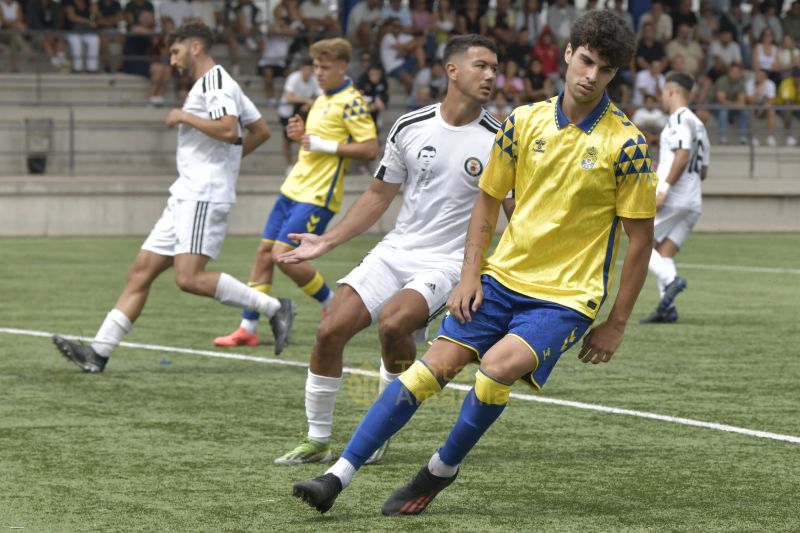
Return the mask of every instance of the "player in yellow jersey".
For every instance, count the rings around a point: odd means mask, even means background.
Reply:
[[[322,512],[327,511],[364,461],[409,420],[421,403],[441,390],[468,362],[480,361],[474,386],[466,396],[459,416],[448,438],[419,472],[384,503],[382,511],[385,515],[418,514],[456,477],[460,463],[507,405],[512,384],[520,378],[539,391],[561,354],[583,337],[609,293],[620,233],[624,228],[628,241],[618,294],[607,319],[585,335],[579,358],[586,363],[608,362],[622,342],[625,327],[647,274],[652,247],[656,181],[643,135],[608,98],[604,90],[619,68],[631,63],[636,37],[624,21],[609,10],[589,11],[575,22],[564,55],[567,65],[565,91],[549,100],[517,108],[502,125],[482,176],[467,235],[460,281],[448,299],[449,314],[429,351],[387,388],[363,419],[340,458],[322,477],[294,484],[294,494]],[[502,199],[513,188],[516,194],[516,209],[492,257],[483,260],[494,230]]]
[[[297,162],[281,187],[278,199],[266,222],[249,280],[251,286],[266,294],[271,293],[275,257],[287,252],[297,246],[297,242],[287,236],[291,233],[313,233],[322,235],[331,219],[341,208],[344,177],[348,170],[351,158],[370,160],[376,157],[378,148],[376,128],[365,101],[346,74],[351,52],[351,45],[341,37],[318,41],[310,48],[315,74],[324,93],[316,99],[309,111],[306,123],[297,115],[289,119],[287,134],[291,139],[302,143]],[[308,262],[294,264],[278,264],[279,268],[307,294],[317,300],[325,311],[332,299],[332,293],[319,272]],[[251,310],[244,310],[239,328],[231,334],[214,339],[214,345],[228,347],[259,344],[256,332],[259,314]]]

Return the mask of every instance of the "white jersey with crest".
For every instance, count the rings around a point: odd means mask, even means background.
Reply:
[[[243,126],[261,119],[259,111],[243,92],[237,82],[219,65],[215,65],[202,77],[197,80],[186,97],[182,110],[204,119],[218,120],[227,115],[238,117],[238,138],[235,144],[219,141],[186,124],[180,124],[178,131],[178,145],[176,155],[178,178],[170,188],[170,193],[178,199],[225,203],[234,203],[236,198],[235,191],[242,155],[242,138]]]
[[[384,237],[382,244],[407,254],[414,254],[435,261],[454,261],[459,266],[462,260],[466,233],[471,213],[478,191],[478,181],[486,165],[500,123],[484,109],[472,123],[456,127],[445,122],[441,115],[440,104],[434,104],[404,115],[396,121],[388,136],[385,151],[375,177],[389,183],[402,183],[404,187],[402,205],[393,230]]]
[[[689,209],[700,212],[702,207],[701,186],[701,169],[710,165],[710,146],[705,126],[691,110],[685,107],[681,107],[670,115],[661,135],[659,150],[659,161],[657,172],[659,183],[665,182],[675,157],[675,150],[682,149],[689,149],[689,160],[684,171],[676,183],[672,185],[665,201],[665,205]]]

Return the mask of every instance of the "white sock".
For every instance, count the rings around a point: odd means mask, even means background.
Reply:
[[[249,334],[253,335],[256,333],[257,327],[259,321],[256,319],[254,320],[243,318],[240,324],[240,327],[246,330]]]
[[[673,259],[663,257],[654,249],[652,252],[648,267],[651,273],[653,273],[657,280],[660,292],[663,294],[662,286],[665,287],[674,280],[677,274]]]
[[[215,299],[223,304],[248,309],[252,309],[271,318],[277,312],[280,307],[280,303],[277,298],[264,294],[250,287],[227,274],[221,272],[215,294]]]
[[[103,357],[110,357],[111,353],[120,343],[124,335],[130,332],[132,328],[132,323],[124,313],[117,309],[112,309],[107,315],[97,333],[91,345],[92,349],[97,353]]]
[[[340,479],[343,488],[346,488],[351,482],[356,472],[355,467],[350,462],[345,459],[340,457],[334,465],[324,473],[332,473]]]
[[[383,360],[381,360],[379,375],[379,395],[383,393],[387,386],[399,377],[403,373],[392,373],[387,370],[384,365]]]
[[[332,431],[332,426],[336,397],[342,378],[315,375],[309,369],[305,389],[305,405],[308,424],[308,438],[325,443],[329,441]]]
[[[438,477],[447,478],[454,476],[458,470],[459,465],[450,466],[443,462],[439,455],[438,451],[433,454],[428,465],[428,470],[434,475]]]

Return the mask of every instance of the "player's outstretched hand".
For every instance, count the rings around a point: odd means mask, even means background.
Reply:
[[[299,114],[295,114],[295,115],[289,118],[288,121],[287,128],[286,126],[287,135],[292,141],[298,142],[302,140],[304,132],[304,122],[302,118]]]
[[[170,111],[166,120],[166,125],[171,128],[182,123],[183,113],[182,109],[178,108],[174,108],[170,110]]]
[[[482,302],[483,296],[483,292],[480,278],[472,279],[462,278],[451,293],[447,301],[447,305],[450,312],[460,323],[471,321],[471,313],[478,310]]]
[[[298,247],[282,254],[277,257],[278,262],[288,264],[294,264],[320,257],[329,251],[332,247],[327,243],[318,235],[311,233],[307,233],[299,234],[289,233],[287,238],[301,242]]]
[[[620,326],[607,321],[591,330],[585,335],[578,358],[587,363],[595,364],[609,362],[613,355],[621,344],[624,333],[624,326]]]

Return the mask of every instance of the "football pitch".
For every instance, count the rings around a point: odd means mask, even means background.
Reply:
[[[238,326],[238,310],[178,291],[169,271],[156,282],[144,313],[101,375],[86,375],[56,352],[48,334],[92,337],[122,288],[124,276],[143,238],[0,238],[0,531],[615,531],[799,531],[800,523],[800,234],[693,234],[676,262],[689,287],[677,300],[680,322],[666,325],[639,325],[658,300],[653,279],[648,279],[621,348],[610,364],[593,366],[578,362],[576,348],[564,354],[537,401],[525,385],[516,385],[508,408],[464,462],[459,478],[420,517],[381,517],[382,501],[421,467],[445,438],[457,415],[465,390],[449,389],[428,402],[392,441],[384,464],[365,467],[324,517],[291,496],[291,483],[322,474],[324,466],[276,467],[271,461],[296,445],[305,434],[304,389],[307,359],[320,315],[319,306],[277,273],[274,294],[295,298],[300,306],[290,346],[276,359],[270,345],[221,351],[210,340]],[[332,443],[338,454],[377,393],[379,350],[375,328],[355,337],[344,354],[348,372],[338,398]],[[357,264],[378,238],[362,236],[315,262],[328,281],[333,282]],[[213,268],[246,280],[257,242],[255,238],[230,237]],[[475,367],[468,367],[456,381],[466,387],[473,382]]]

